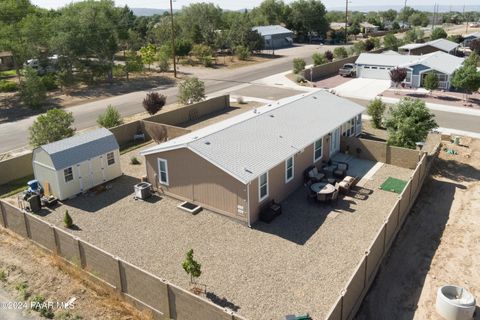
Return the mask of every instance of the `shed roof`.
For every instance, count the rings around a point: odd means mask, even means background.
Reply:
[[[403,46],[399,47],[399,49],[410,50],[415,49],[426,46],[431,46],[443,51],[448,52],[452,51],[453,50],[459,46],[457,43],[446,39],[441,38],[423,43],[415,43],[407,44]]]
[[[284,34],[288,33],[292,33],[294,32],[282,26],[278,25],[271,25],[269,26],[259,26],[252,28],[252,30],[257,31],[260,35],[264,36],[269,35]]]
[[[243,183],[247,183],[269,170],[291,156],[301,151],[316,140],[324,136],[352,118],[364,111],[364,107],[323,90],[319,90],[312,93],[302,95],[256,109],[158,145],[144,151],[140,154],[145,155],[182,148],[187,148],[231,175]]]
[[[468,34],[467,34],[462,37],[464,38],[480,38],[480,32],[476,32]]]
[[[68,138],[41,146],[41,147],[46,153],[50,155],[54,168],[58,170],[77,164],[97,156],[110,152],[119,148],[118,144],[113,134],[108,129],[100,128]]]

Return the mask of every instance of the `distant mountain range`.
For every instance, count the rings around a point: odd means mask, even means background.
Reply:
[[[400,5],[397,6],[393,5],[388,6],[349,6],[349,11],[359,11],[363,12],[376,11],[385,11],[389,9],[394,9],[399,11],[404,7]],[[169,12],[169,9],[138,8],[130,8],[136,16],[144,16],[161,15],[165,12]],[[454,5],[450,6],[446,5],[439,6],[439,11],[442,12],[454,11],[463,12],[463,5]],[[465,11],[480,11],[480,5],[465,5]],[[433,6],[415,6],[415,9],[422,11],[426,11],[433,12]],[[339,10],[341,11],[345,10],[345,6],[340,6],[336,7],[327,7],[328,10],[333,11]],[[239,11],[243,11],[246,9],[236,10]],[[174,9],[174,12],[179,11]]]

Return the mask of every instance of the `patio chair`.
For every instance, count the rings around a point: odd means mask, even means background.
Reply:
[[[317,168],[315,166],[313,169],[308,172],[308,174],[311,179],[312,180],[318,182],[322,180],[325,176],[325,174],[319,172]]]
[[[342,178],[346,176],[349,165],[347,164],[349,163],[339,162],[336,169],[333,172],[333,174],[335,177]]]
[[[339,191],[337,190],[331,195],[331,199],[330,199],[331,201],[336,203],[338,201]]]

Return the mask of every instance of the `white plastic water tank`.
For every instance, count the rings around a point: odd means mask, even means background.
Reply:
[[[471,320],[475,311],[476,305],[474,296],[464,288],[452,285],[446,285],[439,288],[437,291],[436,307],[437,313],[447,320]]]

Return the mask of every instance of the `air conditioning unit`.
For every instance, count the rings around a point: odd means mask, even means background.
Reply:
[[[143,200],[149,198],[151,195],[151,184],[147,182],[142,182],[135,185],[134,184],[134,189],[135,199],[141,199]]]

